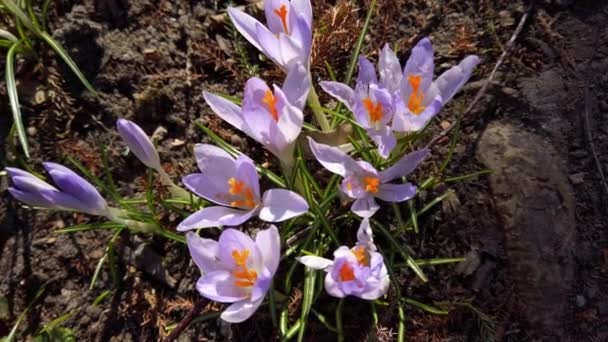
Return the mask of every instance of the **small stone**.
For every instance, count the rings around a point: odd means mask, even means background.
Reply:
[[[32,137],[33,137],[37,135],[37,128],[33,126],[31,126],[27,128],[27,134]]]
[[[517,90],[513,88],[509,87],[503,87],[501,90],[503,93],[504,94],[508,96],[512,96],[516,94],[517,94]]]
[[[577,295],[576,298],[576,305],[580,308],[584,307],[586,303],[586,301],[585,297],[581,295]]]
[[[584,183],[584,179],[585,173],[583,172],[579,172],[581,173],[572,174],[568,177],[570,181],[573,185],[578,185]]]
[[[446,120],[442,120],[444,121],[441,121],[440,126],[443,130],[447,130],[451,125],[452,124],[448,121]]]
[[[186,141],[184,140],[179,139],[175,139],[171,142],[170,146],[173,148],[176,147],[180,147],[186,144]]]
[[[230,138],[231,144],[234,146],[238,146],[243,147],[245,144],[245,139],[244,139],[240,136],[237,134],[232,134]]]
[[[35,94],[34,95],[34,102],[36,105],[40,105],[46,102],[47,98],[47,95],[45,91],[43,90],[37,90]]]

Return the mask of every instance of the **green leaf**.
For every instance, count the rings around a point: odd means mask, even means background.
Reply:
[[[29,150],[26,133],[23,124],[18,97],[14,68],[14,62],[15,54],[21,43],[20,42],[13,44],[6,55],[5,77],[10,105],[13,116],[13,120],[16,126],[18,138],[25,155],[29,160]]]

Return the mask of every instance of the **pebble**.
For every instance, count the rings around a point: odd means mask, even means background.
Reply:
[[[27,128],[27,134],[32,137],[33,137],[37,135],[37,128],[33,126],[31,126]]]
[[[576,305],[580,308],[584,307],[586,303],[586,301],[585,297],[581,295],[577,295],[576,298]]]
[[[584,179],[585,173],[583,172],[579,172],[581,173],[577,173],[569,175],[568,177],[570,181],[573,185],[578,185],[584,183]]]

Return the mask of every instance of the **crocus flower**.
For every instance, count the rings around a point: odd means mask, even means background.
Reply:
[[[168,187],[173,197],[180,198],[189,198],[189,194],[183,189],[178,186],[174,183],[161,165],[159,154],[150,139],[143,130],[143,129],[133,122],[125,119],[117,119],[117,129],[121,137],[136,157],[147,166],[155,170],[159,173],[162,184]]]
[[[308,67],[310,57],[312,41],[312,9],[310,0],[266,0],[264,8],[267,23],[267,27],[249,15],[235,8],[228,8],[228,13],[237,30],[252,44],[276,64],[287,70],[298,62]]]
[[[416,186],[410,183],[400,184],[388,183],[396,179],[407,175],[412,172],[429,153],[428,149],[419,150],[406,155],[389,168],[379,172],[369,163],[361,160],[356,161],[339,149],[328,145],[320,144],[309,138],[309,145],[316,159],[328,170],[343,177],[341,188],[344,193],[351,198],[355,199],[351,208],[353,212],[361,217],[371,217],[379,208],[376,198],[389,202],[401,202],[411,199],[416,193]]]
[[[46,161],[43,165],[56,185],[57,187],[51,185],[30,173],[17,168],[7,167],[6,170],[11,178],[13,185],[7,189],[15,198],[29,205],[52,209],[65,210],[72,210],[87,213],[92,215],[109,216],[109,210],[107,202],[103,199],[97,190],[87,181],[69,169],[61,165]]]
[[[280,222],[300,215],[308,211],[308,204],[301,196],[291,191],[283,189],[270,189],[260,195],[259,177],[252,160],[244,155],[234,158],[222,149],[212,145],[198,144],[194,149],[200,173],[192,174],[183,178],[183,182],[189,190],[200,196],[220,205],[203,208],[190,216],[180,223],[177,229],[181,231],[193,229],[220,226],[238,226],[253,216],[258,215],[260,219],[270,222]]]
[[[288,166],[293,164],[293,152],[296,140],[301,131],[303,123],[303,114],[301,110],[304,106],[309,89],[309,79],[307,70],[299,63],[289,71],[282,88],[274,85],[272,90],[260,78],[252,78],[247,81],[244,91],[244,97],[241,108],[225,98],[205,92],[202,93],[206,101],[214,112],[223,119],[260,143]]]
[[[390,90],[396,90],[385,86],[390,83],[390,78],[395,76],[384,69],[387,67],[384,63],[379,63],[380,75],[380,81],[379,83],[373,64],[366,58],[360,55],[359,60],[359,71],[355,89],[351,89],[348,85],[342,83],[330,81],[325,81],[320,83],[321,87],[328,93],[346,105],[349,110],[353,113],[356,120],[367,132],[370,137],[378,146],[378,152],[383,158],[387,158],[396,144],[396,140],[389,125],[394,113],[393,96]]]
[[[218,241],[202,238],[191,232],[187,234],[187,244],[193,260],[204,275],[197,281],[196,288],[202,296],[212,300],[224,303],[232,303],[221,315],[222,320],[232,323],[238,323],[246,320],[257,310],[269,289],[272,279],[276,272],[280,261],[280,237],[276,227],[272,226],[268,229],[259,231],[254,242],[248,235],[234,229],[225,229],[221,234]]]
[[[446,71],[433,82],[434,64],[432,44],[428,38],[424,38],[414,47],[402,73],[402,77],[395,77],[391,79],[389,87],[393,88],[399,84],[399,93],[396,100],[396,112],[393,118],[392,130],[403,132],[416,131],[424,127],[428,121],[438,113],[442,106],[450,100],[454,95],[470,78],[473,68],[479,63],[479,59],[476,55],[467,56],[457,65]],[[386,67],[387,73],[394,75],[401,75],[399,61],[395,54],[387,45],[383,50],[380,59]]]
[[[334,261],[316,256],[306,256],[298,257],[297,260],[308,267],[315,269],[321,269],[327,272],[324,283],[326,291],[332,296],[340,298],[347,296],[354,296],[368,300],[375,300],[386,294],[389,287],[390,281],[387,269],[384,263],[382,255],[377,252],[374,244],[371,230],[368,219],[363,219],[357,234],[358,242],[352,249],[342,245],[334,253]]]

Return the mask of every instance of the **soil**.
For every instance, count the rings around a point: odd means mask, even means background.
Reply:
[[[605,119],[608,103],[608,4],[598,1],[538,1],[530,19],[483,99],[465,119],[447,176],[457,176],[489,168],[493,173],[464,182],[442,183],[420,194],[416,207],[451,188],[456,193],[420,219],[421,233],[402,237],[417,259],[466,256],[466,263],[426,268],[430,281],[424,285],[405,268],[398,271],[404,295],[424,303],[451,302],[449,315],[435,315],[406,306],[408,341],[608,341],[608,198],[599,169],[608,173],[608,126]],[[97,175],[104,178],[101,147],[106,147],[112,173],[122,195],[136,195],[145,189],[145,168],[131,155],[124,157],[124,147],[114,129],[117,117],[131,118],[158,139],[160,153],[169,173],[176,179],[195,170],[191,146],[208,140],[196,124],[203,123],[258,161],[276,167],[271,155],[215,117],[201,98],[202,89],[239,96],[246,78],[257,73],[271,82],[281,83],[281,72],[264,59],[226,24],[225,1],[70,0],[52,2],[49,30],[62,43],[101,95],[93,97],[47,47],[40,46],[40,60],[22,61],[18,68],[19,90],[33,158],[26,164],[39,171],[43,160],[65,163],[69,154]],[[0,336],[7,335],[21,313],[33,302],[19,331],[22,340],[32,339],[45,324],[66,314],[74,314],[61,325],[72,329],[79,341],[153,341],[162,337],[168,325],[179,321],[200,298],[193,286],[199,274],[183,246],[155,237],[122,233],[115,242],[116,278],[106,266],[90,291],[91,278],[113,232],[100,230],[61,235],[56,229],[97,220],[85,215],[25,209],[5,191],[9,181],[2,176],[0,188]],[[399,47],[399,59],[406,60],[413,43],[426,34],[433,40],[438,69],[443,70],[468,54],[476,53],[483,58],[470,83],[444,110],[433,124],[434,131],[455,119],[459,104],[468,104],[481,86],[529,4],[521,1],[430,1],[380,0],[377,13],[373,16],[362,52],[374,59],[385,41]],[[317,30],[312,71],[320,80],[329,77],[322,61],[327,60],[340,79],[345,75],[351,51],[364,20],[367,1],[314,1]],[[250,321],[232,326],[216,319],[190,325],[179,340],[275,340],[268,310],[260,310]],[[347,340],[391,340],[396,337],[397,311],[392,302],[379,309],[379,325],[372,327],[368,303],[348,298],[344,321]],[[10,115],[0,116],[0,166],[23,165],[9,143]],[[336,337],[311,316],[306,340],[332,340]],[[448,139],[436,144],[428,169],[433,170],[449,152]],[[322,295],[314,306],[331,318],[336,301]],[[182,218],[165,214],[166,227],[173,229]],[[292,295],[294,312],[299,312],[297,289]],[[392,224],[390,213],[380,212],[379,219]],[[0,104],[8,114],[8,99],[3,95]],[[205,311],[216,311],[222,305],[209,305]],[[108,295],[95,304],[96,298],[109,289]],[[323,104],[331,99],[320,93]],[[33,300],[41,288],[45,293]]]

